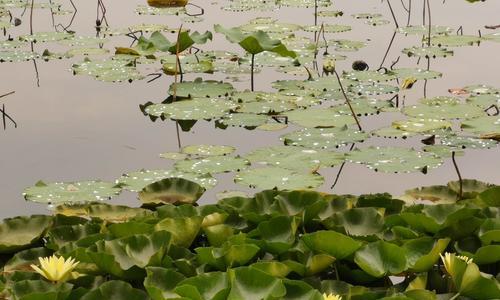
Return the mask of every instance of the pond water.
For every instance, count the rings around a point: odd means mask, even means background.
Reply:
[[[0,64],[0,95],[15,90],[15,94],[0,99],[0,104],[5,104],[6,111],[19,125],[15,129],[9,122],[5,131],[0,131],[0,176],[1,204],[0,217],[46,212],[46,206],[26,202],[21,195],[24,189],[42,179],[47,182],[99,179],[113,181],[124,173],[143,169],[170,169],[173,161],[160,158],[159,153],[178,151],[175,123],[158,121],[153,123],[140,112],[139,105],[149,101],[157,103],[164,100],[173,78],[164,76],[150,83],[145,80],[121,83],[108,83],[95,80],[89,76],[73,76],[70,66],[83,60],[82,56],[46,62],[38,59],[39,88],[32,61]],[[428,82],[424,88],[424,81],[418,81],[412,89],[403,91],[406,105],[414,105],[421,97],[450,96],[447,89],[482,84],[500,87],[498,73],[500,69],[500,43],[483,41],[480,45],[453,48],[453,57],[431,59],[431,69],[444,73],[442,77]],[[337,62],[337,70],[350,70],[353,61],[363,59],[375,70],[380,65],[394,32],[394,25],[387,3],[376,0],[355,1],[339,0],[325,10],[339,10],[345,12],[341,18],[321,18],[319,22],[351,25],[353,30],[347,32],[327,34],[327,38],[367,41],[367,46],[355,52],[342,52],[348,59]],[[380,192],[389,192],[397,195],[416,186],[443,184],[457,178],[451,159],[446,158],[442,166],[427,173],[395,174],[377,173],[362,165],[347,163],[333,192],[357,194]],[[256,148],[282,144],[279,137],[285,133],[295,131],[300,127],[292,125],[282,131],[272,132],[229,127],[225,130],[215,128],[214,122],[200,121],[191,131],[181,133],[182,145],[210,144],[235,146],[237,154],[244,154]],[[455,31],[462,25],[464,34],[477,35],[480,29],[483,35],[494,32],[483,26],[500,24],[500,2],[495,0],[473,5],[462,0],[445,1],[432,1],[432,24],[449,26]],[[312,26],[314,20],[312,8],[285,8],[269,11],[234,12],[221,10],[229,3],[222,1],[193,1],[205,8],[204,22],[185,23],[183,27],[202,32],[213,29],[213,24],[221,24],[225,27],[239,26],[256,17],[271,17],[283,22]],[[486,150],[466,150],[465,155],[457,158],[463,177],[499,184],[500,150],[496,147]],[[156,16],[135,14],[135,9],[146,1],[105,1],[109,25],[114,28],[124,28],[141,23],[161,23],[177,29],[182,23],[180,16]],[[417,66],[417,58],[409,58],[400,51],[405,48],[421,44],[422,36],[397,34],[384,65],[388,66],[400,56],[396,67],[426,68],[427,62],[423,58]],[[95,35],[96,1],[75,1],[78,11],[70,28],[79,35],[90,36]],[[271,82],[280,79],[306,79],[305,75],[295,76],[278,72],[267,66],[262,72],[256,74],[256,91],[272,91]],[[216,192],[239,189],[251,193],[256,191],[233,183],[234,173],[215,175],[220,183],[204,195],[200,203],[213,202]],[[404,118],[401,113],[393,112],[361,118],[361,123],[366,131],[388,126],[394,121]],[[360,146],[375,145],[382,146],[421,147],[420,137],[400,140],[373,137]],[[33,31],[53,31],[51,13],[46,9],[34,9]],[[223,35],[214,33],[214,40],[201,47],[205,50],[225,50],[243,54],[242,50],[227,41]],[[372,26],[351,16],[358,13],[380,13],[391,24]],[[340,167],[320,169],[326,181],[319,189],[328,192]],[[13,37],[29,33],[29,8],[22,18],[23,25],[6,30]],[[112,37],[103,47],[114,53],[114,46],[128,46],[132,40],[127,36]],[[140,205],[134,193],[125,192],[111,201],[134,206]],[[40,54],[47,48],[54,52],[65,51],[68,47],[56,43],[34,44],[34,50]],[[422,1],[413,1],[414,7],[410,22],[416,25],[422,25]],[[185,74],[185,82],[197,78],[225,80],[226,74]],[[393,1],[394,11],[401,26],[406,24],[407,15],[399,1]],[[236,82],[231,82],[237,90],[250,88],[249,77],[246,73]],[[161,64],[143,65],[141,71],[145,74],[160,71]],[[68,24],[70,16],[55,16],[56,23]],[[19,17],[23,9],[12,9],[13,17]],[[63,9],[71,9],[69,1],[62,0]],[[313,38],[314,33],[300,32],[301,36]]]

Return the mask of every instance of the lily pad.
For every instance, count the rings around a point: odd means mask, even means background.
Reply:
[[[238,173],[234,180],[236,183],[253,188],[264,189],[272,189],[276,188],[281,189],[287,189],[291,190],[296,189],[313,189],[323,184],[323,177],[316,174],[301,173],[291,170],[274,167],[269,167],[267,168],[260,168],[248,170]]]
[[[194,203],[202,196],[205,191],[203,187],[194,182],[181,178],[166,178],[146,186],[139,194],[139,198],[143,204],[151,204],[155,205],[171,203],[172,204],[190,204]]]
[[[197,183],[207,189],[213,188],[217,184],[217,180],[208,174],[201,174],[186,172],[175,170],[142,170],[135,172],[125,174],[117,180],[117,184],[123,187],[123,189],[135,192],[139,192],[145,187],[150,184],[167,178],[183,178]]]
[[[213,156],[209,157],[197,159],[178,161],[174,166],[177,170],[187,172],[204,174],[208,173],[212,174],[243,170],[247,168],[250,163],[246,160],[242,158],[237,157],[225,156]]]
[[[284,141],[285,145],[307,147],[315,149],[325,149],[332,150],[350,143],[360,142],[368,138],[368,134],[362,131],[346,127],[328,128],[306,128],[281,136],[281,139]]]
[[[290,111],[285,113],[289,121],[303,127],[343,127],[347,125],[351,125],[357,123],[351,115],[339,114],[335,109],[331,108],[322,108],[318,109],[312,108],[307,109],[302,109]]]
[[[214,81],[204,81],[200,78],[198,78],[192,82],[184,82],[170,85],[169,94],[173,95],[174,87],[175,84],[176,95],[179,97],[191,98],[211,97],[213,98],[218,97],[222,97],[230,95],[233,91],[233,87],[231,84]]]
[[[6,219],[0,224],[0,253],[10,253],[18,251],[27,247],[38,241],[49,225],[51,224],[52,218],[48,216],[33,216],[31,217],[21,217]]]
[[[434,155],[416,151],[412,149],[391,147],[368,147],[370,148],[358,149],[346,154],[346,158],[349,162],[364,164],[369,168],[377,171],[389,173],[402,173],[419,172],[427,173],[428,169],[437,168],[442,164],[442,160]]]
[[[111,183],[99,181],[88,181],[78,182],[62,183],[58,182],[54,183],[45,183],[42,181],[38,181],[35,186],[26,189],[23,194],[26,200],[29,201],[48,204],[61,204],[70,203],[75,204],[108,200],[122,192],[120,188]]]
[[[236,150],[235,148],[231,146],[213,145],[192,145],[190,146],[186,146],[182,148],[181,152],[188,155],[207,156],[218,156],[227,155],[232,153]]]
[[[169,104],[155,104],[148,106],[145,110],[146,113],[152,116],[159,117],[163,116],[164,117],[176,120],[196,120],[220,118],[228,113],[232,109],[236,108],[238,106],[229,100],[214,98],[196,98],[192,99],[174,102]]]

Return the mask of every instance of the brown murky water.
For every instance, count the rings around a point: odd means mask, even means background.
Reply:
[[[22,190],[40,179],[47,181],[76,181],[90,179],[114,180],[123,173],[144,168],[168,168],[171,162],[159,158],[158,153],[178,150],[174,122],[150,122],[139,110],[138,105],[148,101],[158,102],[164,99],[170,80],[164,77],[149,84],[144,81],[118,84],[101,83],[84,76],[74,77],[68,69],[76,59],[38,63],[41,87],[37,87],[32,62],[0,64],[0,94],[16,90],[14,95],[1,99],[10,114],[16,119],[20,127],[0,132],[0,218],[22,214],[43,213],[47,207],[24,202]],[[448,88],[478,83],[500,86],[500,43],[485,42],[480,46],[456,48],[453,58],[433,60],[430,68],[444,73],[443,77],[429,82],[427,96],[446,95]],[[443,183],[457,179],[451,161],[447,160],[443,166],[426,174],[379,174],[359,165],[347,164],[334,192],[356,194],[387,191],[398,195],[410,187]],[[392,20],[386,3],[378,0],[336,0],[334,8],[345,12],[344,17],[330,20],[353,26],[352,32],[331,35],[349,39],[369,40],[369,46],[349,55],[348,60],[338,63],[339,69],[347,69],[354,59],[363,59],[373,66],[380,65],[394,29],[393,25],[373,27],[351,17],[352,13],[377,12],[384,14],[386,19]],[[472,5],[463,0],[450,0],[445,2],[432,0],[432,23],[457,28],[462,25],[466,34],[477,34],[478,30],[488,32],[483,26],[500,24],[500,1],[491,0],[485,3]],[[233,129],[223,130],[215,129],[213,123],[199,122],[190,133],[182,133],[183,145],[207,143],[237,146],[239,153],[245,153],[254,148],[280,143],[278,136],[285,132],[274,133]],[[213,30],[213,24],[222,22],[226,27],[239,25],[256,16],[272,16],[286,22],[313,24],[312,10],[285,8],[272,12],[244,13],[231,13],[220,10],[219,5],[198,0],[194,1],[206,8],[205,22],[185,25],[196,30]],[[458,158],[463,176],[500,184],[500,149],[481,151],[467,151],[465,156]],[[166,23],[173,27],[180,26],[180,17],[166,16],[139,16],[134,13],[135,6],[146,1],[116,1],[105,1],[108,11],[107,17],[112,27],[122,27],[138,23]],[[79,10],[72,29],[82,35],[94,35],[96,1],[75,1]],[[389,63],[401,55],[399,67],[415,67],[417,61],[402,55],[401,48],[420,44],[420,37],[397,35],[387,60]],[[202,201],[211,201],[215,193],[223,190],[241,188],[232,183],[231,174],[217,176],[220,183],[215,189],[207,192]],[[270,82],[284,75],[267,70],[256,76],[257,90],[270,90]],[[36,11],[34,22],[36,32],[52,30],[50,14],[45,11]],[[399,115],[390,115],[386,118],[370,117],[362,119],[363,125],[370,129],[386,126]],[[218,33],[213,42],[204,48],[237,50]],[[423,96],[423,83],[418,83],[406,96],[407,103],[413,103]],[[415,6],[411,24],[422,24],[422,1],[413,1]],[[133,194],[125,192],[112,202],[138,205]],[[338,168],[334,168],[321,173],[327,178],[322,190],[328,191]],[[406,23],[406,15],[398,1],[393,1],[400,24]],[[23,25],[9,32],[15,35],[29,33],[27,15]],[[418,145],[418,141],[398,142],[374,139],[377,144]],[[127,45],[131,40],[123,37],[105,46],[110,49],[115,45]],[[235,84],[241,90],[249,86],[248,77]],[[37,45],[35,49],[41,53],[45,46]],[[57,21],[68,22],[67,17],[59,17]],[[206,75],[207,79],[224,77]]]

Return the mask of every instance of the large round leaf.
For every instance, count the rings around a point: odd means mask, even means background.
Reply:
[[[371,243],[364,246],[356,252],[354,260],[359,267],[372,276],[379,278],[388,275],[396,275],[406,270],[407,267],[406,250],[396,245],[382,241]]]
[[[167,178],[146,186],[139,194],[139,199],[145,204],[152,204],[156,205],[169,203],[173,204],[194,203],[202,196],[205,191],[205,189],[196,183],[182,178]]]
[[[48,216],[33,216],[31,217],[21,217],[6,219],[0,224],[0,253],[11,253],[27,247],[38,241],[51,223],[52,218]]]
[[[303,242],[307,245],[307,247],[316,252],[325,253],[334,257],[338,260],[343,259],[351,255],[362,246],[362,243],[342,234],[335,231],[318,231],[313,233],[305,234],[302,237]]]
[[[296,189],[312,189],[322,185],[324,180],[322,176],[316,174],[306,173],[301,173],[291,170],[274,167],[269,167],[265,168],[258,168],[244,171],[236,175],[234,181],[239,184],[260,189],[272,189],[276,188],[281,189],[287,189],[291,190]]]

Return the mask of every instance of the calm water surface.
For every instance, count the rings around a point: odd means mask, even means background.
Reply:
[[[48,181],[78,181],[90,179],[114,180],[122,174],[144,168],[169,168],[170,162],[158,157],[159,153],[178,150],[174,122],[151,122],[139,112],[138,105],[148,101],[159,102],[164,99],[172,79],[164,77],[149,84],[144,81],[114,84],[99,82],[85,76],[73,76],[70,70],[71,64],[82,59],[73,59],[38,63],[41,87],[37,87],[32,62],[0,64],[0,94],[16,90],[14,95],[1,99],[20,127],[0,132],[0,218],[16,215],[47,212],[45,206],[25,202],[22,196],[23,189],[41,179]],[[455,48],[455,55],[451,58],[433,60],[430,68],[444,73],[443,77],[429,82],[427,96],[446,95],[449,88],[479,83],[500,87],[500,43],[484,42],[481,46]],[[346,61],[337,63],[339,69],[348,69],[353,60],[362,59],[375,67],[381,63],[394,29],[393,24],[373,27],[351,17],[355,13],[382,13],[387,20],[392,20],[387,5],[378,0],[337,0],[333,9],[344,10],[343,18],[328,19],[335,23],[349,24],[354,28],[351,32],[335,34],[330,37],[369,41],[369,46],[350,54]],[[447,159],[443,166],[426,174],[379,174],[359,165],[347,164],[334,192],[356,194],[387,191],[398,195],[411,187],[444,183],[457,179],[451,161]],[[463,26],[465,34],[489,33],[483,26],[500,24],[500,1],[491,0],[485,3],[472,5],[463,0],[432,1],[432,23],[456,28]],[[213,123],[199,122],[190,133],[182,133],[182,145],[210,143],[233,145],[243,154],[257,147],[280,144],[279,135],[294,130],[293,126],[281,132],[248,131],[234,128],[226,130],[215,129]],[[205,22],[184,25],[195,30],[213,30],[213,24],[222,22],[226,27],[239,25],[257,16],[271,16],[285,22],[313,24],[313,10],[286,8],[271,12],[233,13],[220,10],[220,3],[199,0],[194,2],[206,8]],[[465,156],[458,158],[462,173],[466,177],[500,184],[500,149],[481,151],[467,151]],[[164,23],[177,28],[181,23],[180,18],[173,16],[139,16],[134,13],[135,7],[145,1],[106,1],[108,21],[112,27],[124,27],[139,23]],[[79,9],[72,29],[81,35],[95,35],[95,1],[74,1]],[[401,48],[420,44],[420,37],[397,35],[387,59],[389,63],[401,55],[398,67],[416,67],[416,60],[402,55]],[[214,193],[229,189],[243,189],[231,182],[232,174],[218,175],[219,185],[204,196],[202,202],[214,201]],[[271,91],[270,83],[277,78],[294,78],[268,70],[256,75],[257,90]],[[386,118],[370,117],[361,119],[365,128],[373,129],[389,125],[394,120],[402,117],[398,114],[387,114]],[[35,31],[52,31],[50,14],[45,10],[37,10],[34,19]],[[238,50],[217,33],[213,42],[203,49]],[[420,81],[406,95],[406,104],[413,104],[423,96],[423,85]],[[112,202],[138,206],[135,195],[125,192]],[[370,139],[372,144],[418,146],[418,140],[402,143],[381,139]],[[328,191],[338,168],[333,168],[321,173],[327,180],[321,190]],[[412,24],[422,24],[422,1],[413,1],[417,5],[412,16]],[[120,37],[105,45],[109,49],[130,43],[130,38]],[[27,14],[22,26],[8,32],[14,35],[29,33]],[[393,1],[399,22],[406,23],[406,15],[398,1]],[[242,82],[233,83],[239,89],[249,88],[248,77],[242,77]],[[225,79],[218,75],[203,75],[207,79]],[[45,45],[35,45],[35,51],[43,52]],[[57,21],[67,24],[67,17],[58,17]],[[68,1],[62,1],[70,9]],[[187,80],[197,77],[188,75]]]

